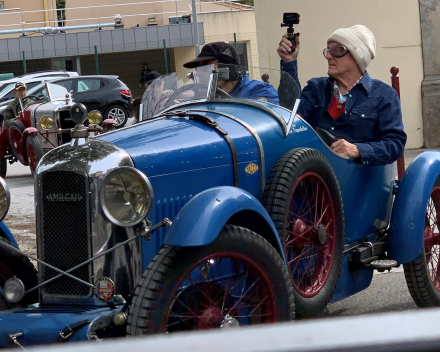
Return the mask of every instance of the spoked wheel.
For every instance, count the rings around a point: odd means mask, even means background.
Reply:
[[[35,135],[30,135],[27,139],[26,144],[27,156],[29,165],[32,173],[34,173],[38,164],[39,160],[43,157],[43,150],[37,136]]]
[[[24,158],[23,134],[25,129],[24,125],[21,121],[13,120],[9,127],[9,135],[11,146],[15,155],[20,162],[24,165],[28,166],[28,160]]]
[[[415,303],[420,307],[425,307],[440,306],[440,212],[440,177],[436,182],[432,190],[428,203],[425,217],[424,236],[424,248],[418,258],[411,262],[404,265],[405,276],[408,288]]]
[[[131,335],[140,335],[157,332],[169,332],[226,328],[290,320],[294,315],[293,289],[287,272],[279,255],[267,241],[255,233],[240,227],[227,225],[213,243],[202,247],[182,248],[164,247],[151,262],[136,290],[129,312],[127,333]]]
[[[277,163],[272,171],[263,199],[267,209],[272,218],[281,238],[285,252],[288,269],[295,290],[296,308],[297,316],[303,317],[317,316],[330,300],[336,288],[342,266],[343,252],[344,224],[343,211],[341,195],[335,174],[326,158],[319,151],[308,149],[298,149],[286,153]]]
[[[22,301],[14,305],[6,301],[3,294],[3,290],[5,282],[14,276],[22,280],[26,290],[38,285],[37,271],[27,257],[25,257],[7,248],[0,247],[0,311],[17,307],[24,306],[28,304],[36,303],[38,300],[38,290],[33,291],[28,295],[24,297]],[[2,241],[11,244],[9,240],[0,237],[0,241]]]
[[[289,209],[286,221],[287,226],[285,244],[286,253],[289,260],[288,264],[294,285],[298,293],[305,297],[313,297],[321,290],[328,278],[334,256],[336,240],[335,229],[335,209],[327,186],[319,174],[312,172],[307,172],[300,176],[293,188],[289,204]]]

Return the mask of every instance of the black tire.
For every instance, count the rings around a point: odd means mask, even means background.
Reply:
[[[29,135],[26,142],[26,147],[28,163],[30,167],[32,173],[34,173],[36,169],[36,167],[41,158],[43,157],[44,153],[40,143],[37,136],[33,134],[34,135]]]
[[[28,258],[8,248],[0,247],[0,287],[3,288],[6,281],[15,276],[21,280],[27,290],[37,285],[38,281],[37,271]],[[30,304],[38,302],[38,290],[35,290],[27,295],[18,303],[14,305],[6,301],[2,295],[0,295],[0,311]],[[12,244],[7,238],[0,237],[0,241],[4,242],[11,245]]]
[[[294,318],[294,304],[292,284],[282,259],[272,246],[259,235],[247,229],[231,225],[226,225],[215,240],[207,246],[180,248],[164,246],[151,262],[137,286],[129,311],[127,325],[127,335],[141,335],[153,333],[218,328],[222,324],[255,324],[263,322],[288,321]],[[250,310],[252,317],[245,316]],[[229,280],[218,280],[220,276]],[[210,277],[216,278],[215,283]],[[181,317],[186,313],[185,320]],[[223,269],[219,275],[219,268]],[[243,277],[248,286],[244,284]]]
[[[312,317],[320,314],[332,297],[337,286],[342,266],[343,256],[344,230],[344,218],[343,207],[340,189],[334,172],[328,160],[319,152],[312,149],[302,148],[289,151],[278,160],[270,174],[263,198],[263,202],[277,229],[284,249],[289,273],[294,287],[296,310],[296,316],[300,318]]]
[[[115,128],[119,128],[123,127],[126,123],[129,117],[129,115],[125,107],[124,107],[120,105],[113,105],[108,108],[107,109],[105,113],[104,119],[113,119],[116,121]]]
[[[432,188],[425,215],[424,242],[423,248],[418,258],[411,262],[404,265],[404,271],[408,289],[415,303],[420,307],[429,307],[440,306],[440,283],[439,279],[440,271],[440,252],[440,237],[438,224],[440,223],[440,178],[438,178]],[[435,245],[437,249],[433,249]]]
[[[6,178],[7,170],[7,165],[8,167],[7,159],[3,158],[0,158],[0,177],[4,178],[5,176]]]
[[[24,124],[18,120],[12,120],[9,126],[9,138],[11,145],[13,151],[16,157],[23,165],[28,166],[28,161],[24,157],[23,151],[25,146],[22,145],[23,139],[23,135],[25,128]],[[21,140],[19,140],[19,135],[21,135]]]

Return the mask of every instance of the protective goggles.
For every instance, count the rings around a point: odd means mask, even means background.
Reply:
[[[323,53],[323,54],[325,58],[327,54],[329,51],[331,55],[337,58],[343,57],[345,55],[350,51],[344,46],[342,45],[335,45],[335,46],[324,48]]]

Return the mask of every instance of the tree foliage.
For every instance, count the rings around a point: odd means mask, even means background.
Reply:
[[[56,5],[57,9],[64,8],[65,8],[65,0],[56,0]]]

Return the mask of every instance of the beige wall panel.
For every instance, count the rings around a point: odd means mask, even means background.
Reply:
[[[204,27],[205,37],[212,37],[226,35],[232,35],[235,33],[256,33],[255,15],[255,11],[222,11],[224,12],[208,13],[198,13],[198,21],[204,23]]]
[[[349,1],[337,0],[330,1],[326,0],[256,0],[256,14],[258,45],[261,66],[275,68],[279,67],[279,58],[276,51],[281,35],[285,33],[285,28],[280,27],[283,12],[298,12],[301,16],[300,24],[295,27],[295,31],[301,33],[301,50],[298,62],[299,66],[299,78],[303,86],[309,78],[326,75],[327,67],[326,61],[321,54],[328,37],[338,27],[347,27],[357,24],[364,24],[375,34],[377,43],[377,56],[368,68],[369,75],[390,84],[390,66],[396,66],[400,67],[402,108],[405,128],[408,135],[407,148],[415,148],[423,145],[421,93],[421,83],[423,79],[423,69],[419,12],[418,0],[353,0]]]
[[[41,10],[45,10],[44,0],[3,0],[5,11],[0,11],[0,23],[1,25],[0,30],[11,29],[20,29],[21,27],[20,23],[25,21],[24,28],[45,27],[47,23],[46,20],[45,12]],[[47,0],[47,9],[54,9],[54,0]],[[47,19],[53,20],[54,16],[54,11],[47,11]],[[41,12],[30,12],[16,13],[22,11],[39,11]],[[53,21],[48,25],[54,25]],[[16,11],[11,9],[19,9]],[[6,27],[5,25],[11,25]]]
[[[251,10],[241,11],[229,11],[227,10],[222,12],[208,13],[198,13],[198,21],[204,23],[204,28],[205,38],[207,42],[221,41],[232,42],[235,34],[238,42],[245,42],[247,46],[248,61],[250,67],[259,67],[258,44],[256,34],[256,29],[255,12]],[[258,76],[258,72],[250,68],[251,71],[255,71],[255,75]]]

